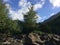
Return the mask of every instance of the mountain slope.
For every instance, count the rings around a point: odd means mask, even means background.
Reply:
[[[44,32],[45,29],[45,32],[49,32],[49,31],[53,33],[60,34],[60,12],[54,15],[48,19],[46,20],[41,24],[43,24],[42,28]],[[43,28],[44,26],[44,30]]]
[[[60,17],[60,12],[58,12],[58,13],[52,16],[48,19],[43,22],[43,23],[47,23],[56,19]]]

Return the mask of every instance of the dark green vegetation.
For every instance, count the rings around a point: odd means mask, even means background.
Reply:
[[[15,21],[11,20],[8,16],[8,10],[5,5],[6,4],[3,4],[2,0],[0,0],[0,33],[8,33],[6,34],[10,33],[10,34],[14,32],[15,30],[16,32],[20,30],[19,26],[18,25],[17,21]]]
[[[48,19],[41,23],[40,27],[42,31],[51,33],[60,34],[60,12],[58,12],[58,13],[54,15]]]
[[[37,12],[33,11],[33,5],[30,10],[29,8],[29,12],[26,13],[28,14],[24,14],[24,21],[23,22],[18,20],[13,20],[10,18],[9,18],[8,14],[9,16],[8,11],[9,9],[6,8],[5,4],[3,4],[2,0],[0,0],[0,33],[4,33],[12,35],[18,34],[22,34],[20,33],[24,34],[28,34],[32,32],[39,32],[39,34],[41,30],[42,31],[46,33],[51,33],[60,34],[60,27],[59,29],[60,25],[60,12],[57,14],[53,16],[41,23],[36,23],[37,15],[36,17],[36,13]]]

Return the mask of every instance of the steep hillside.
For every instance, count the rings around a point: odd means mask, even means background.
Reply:
[[[43,22],[43,23],[47,23],[56,19],[57,21],[58,19],[56,18],[59,18],[60,16],[60,12],[58,12],[58,13],[52,16],[48,19]]]
[[[42,27],[46,27],[46,30],[47,28],[49,32],[50,31],[53,33],[60,34],[60,12],[56,14],[51,17],[43,22],[42,24],[45,25]]]

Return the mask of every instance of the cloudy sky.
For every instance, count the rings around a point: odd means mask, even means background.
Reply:
[[[28,8],[30,8],[33,4],[34,8],[34,12],[35,11],[38,13],[36,14],[38,17],[37,22],[41,22],[47,19],[51,16],[55,14],[60,11],[60,0],[2,0],[7,3],[6,4],[6,5],[9,10],[9,13],[13,20],[14,20],[18,19],[22,21],[24,18],[23,19],[23,14],[22,13],[26,14],[29,10]]]

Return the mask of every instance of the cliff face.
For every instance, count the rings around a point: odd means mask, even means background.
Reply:
[[[12,45],[60,45],[60,36],[59,35],[51,34],[43,34],[33,33],[28,34],[30,35],[26,35],[24,34],[23,36],[23,34],[18,37],[20,38],[10,37],[12,36],[3,37],[3,40],[1,37],[0,41],[0,44],[3,45],[7,45],[5,44]]]

